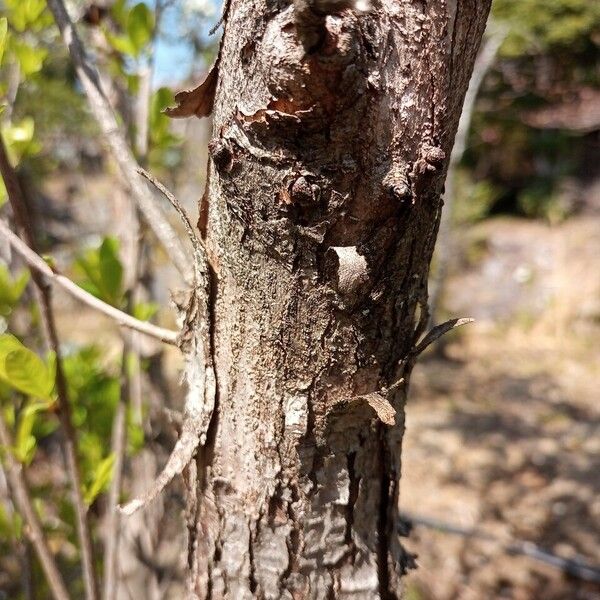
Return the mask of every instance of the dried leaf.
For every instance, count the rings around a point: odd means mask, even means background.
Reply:
[[[434,327],[429,331],[423,339],[414,349],[412,353],[413,356],[417,356],[423,352],[428,346],[450,331],[461,326],[474,322],[474,318],[455,318]]]
[[[213,108],[218,78],[220,58],[218,57],[211,67],[208,74],[204,80],[199,86],[192,90],[181,91],[175,95],[176,107],[164,109],[165,114],[172,118],[186,118],[194,115],[200,118],[209,116],[212,112]]]
[[[337,427],[339,428],[339,423],[348,418],[352,422],[358,414],[362,414],[364,419],[365,414],[359,410],[367,405],[382,423],[388,426],[393,426],[395,423],[396,411],[390,402],[387,397],[391,390],[381,390],[358,396],[339,402],[330,414],[328,418],[338,423]]]

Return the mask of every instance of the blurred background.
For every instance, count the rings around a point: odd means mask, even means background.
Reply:
[[[407,576],[407,600],[493,599],[536,600],[600,599],[600,581],[577,571],[577,565],[600,566],[600,109],[600,2],[585,0],[496,0],[469,90],[446,187],[446,207],[431,272],[431,302],[434,323],[454,317],[474,317],[476,322],[446,337],[422,358],[413,376],[404,449],[401,509],[414,526],[404,545],[418,556],[419,569]],[[182,286],[180,278],[150,233],[140,223],[107,152],[44,0],[0,0],[0,16],[8,19],[0,70],[1,131],[10,159],[21,177],[39,245],[63,273],[108,303],[130,308],[137,317],[175,328],[169,290]],[[195,220],[204,184],[210,121],[194,119],[171,121],[161,111],[173,102],[173,93],[200,81],[214,58],[220,32],[211,35],[222,8],[211,0],[159,0],[139,3],[119,0],[100,2],[70,1],[69,7],[140,162],[173,190]],[[177,424],[170,411],[181,408],[180,361],[177,351],[119,331],[112,323],[57,291],[55,304],[75,422],[79,432],[85,498],[94,526],[102,527],[115,455],[110,442],[125,375],[128,381],[126,461],[122,494],[129,496],[147,488],[176,440]],[[15,452],[27,470],[36,507],[75,597],[82,597],[73,511],[56,441],[57,419],[52,410],[0,377],[1,410],[15,437]],[[182,492],[175,486],[148,511],[124,523],[118,580],[122,597],[182,598],[185,548]],[[6,480],[0,472],[0,598],[47,598],[48,590],[11,502]],[[0,325],[51,364],[44,354],[28,271],[0,240]],[[10,217],[5,190],[0,182],[0,212]],[[552,567],[548,556],[564,560]],[[182,230],[175,214],[171,225]]]

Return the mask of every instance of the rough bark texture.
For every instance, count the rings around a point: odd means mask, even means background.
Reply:
[[[295,4],[274,0],[230,0],[218,68],[209,182],[200,207],[200,226],[212,265],[211,346],[217,381],[216,405],[204,447],[189,474],[190,592],[193,597],[236,599],[399,598],[401,593],[400,577],[411,562],[399,543],[397,504],[406,389],[417,341],[426,320],[427,278],[441,207],[440,194],[465,92],[489,8],[489,0],[461,0],[448,6],[444,0],[384,0],[362,15],[339,3]]]

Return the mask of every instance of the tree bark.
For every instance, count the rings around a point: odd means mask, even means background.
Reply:
[[[295,6],[272,0],[230,0],[219,59],[209,180],[200,208],[200,228],[211,262],[210,344],[217,382],[216,402],[205,445],[188,474],[189,584],[191,597],[240,599],[400,598],[402,574],[413,562],[400,546],[397,502],[406,391],[417,343],[427,320],[427,277],[441,210],[441,192],[461,108],[489,8],[488,0],[443,1],[381,0],[367,14],[351,10],[342,2],[296,0]]]

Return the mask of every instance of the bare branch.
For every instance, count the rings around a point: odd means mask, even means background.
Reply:
[[[97,583],[94,565],[93,549],[87,515],[87,508],[83,500],[78,462],[78,441],[71,417],[71,408],[68,396],[66,379],[63,371],[61,350],[57,332],[51,298],[51,291],[40,272],[34,270],[31,275],[35,285],[35,292],[43,325],[43,333],[47,348],[56,354],[56,373],[55,377],[58,400],[58,417],[63,432],[62,443],[67,472],[69,476],[82,560],[82,567],[86,598],[90,600],[97,600]],[[0,171],[6,187],[13,212],[21,234],[30,248],[35,249],[35,242],[24,193],[17,175],[9,161],[1,134],[0,136]]]
[[[137,205],[152,229],[166,250],[174,264],[188,284],[192,284],[192,273],[188,255],[177,234],[170,225],[161,208],[157,205],[148,188],[136,176],[137,163],[128,145],[110,104],[102,88],[97,71],[89,61],[80,38],[62,0],[48,0],[48,4],[67,47],[94,116],[100,127],[106,142],[119,168],[122,178],[130,190]]]
[[[138,173],[145,178],[169,201],[180,217],[197,256],[205,263],[207,259],[205,249],[203,243],[197,234],[186,211],[174,194],[167,189],[159,180],[147,171],[141,167],[137,169]]]
[[[115,320],[118,324],[172,345],[177,345],[178,333],[138,319],[100,300],[77,285],[65,276],[53,271],[51,267],[16,235],[10,229],[4,221],[0,220],[0,234],[6,238],[13,248],[29,266],[52,282],[58,285],[74,297],[96,310]]]
[[[151,503],[176,476],[181,474],[183,470],[191,460],[199,445],[199,435],[195,427],[183,431],[163,470],[151,485],[150,489],[140,496],[130,501],[124,505],[120,506],[120,512],[124,515],[129,516]]]
[[[130,385],[130,381],[127,371],[127,363],[129,343],[124,341],[122,356],[121,383],[120,396],[113,422],[111,446],[111,450],[115,458],[112,477],[108,497],[105,551],[104,563],[103,600],[110,600],[115,599],[118,579],[117,574],[117,560],[120,538],[119,525],[121,517],[118,507],[123,477],[123,469],[127,439],[126,434],[126,416]]]
[[[115,458],[106,511],[104,571],[103,584],[103,600],[116,600],[119,580],[119,566],[118,559],[121,541],[124,534],[119,504],[122,488],[127,438],[126,417],[128,405],[132,407],[138,426],[142,424],[142,408],[140,374],[139,368],[134,374],[128,367],[129,358],[134,357],[140,362],[138,334],[123,337],[120,395],[112,426],[111,452]],[[120,238],[124,246],[129,244],[130,252],[124,257],[125,267],[129,274],[127,281],[127,306],[129,311],[134,304],[140,279],[142,249],[144,244],[143,235],[139,235],[139,219],[136,211],[131,211],[129,227],[123,229]]]
[[[507,542],[492,534],[474,528],[466,527],[429,517],[415,514],[410,514],[403,512],[400,517],[410,527],[416,525],[436,530],[445,533],[471,538],[494,542],[502,546],[505,552],[509,554],[526,556],[542,563],[561,570],[571,576],[594,583],[600,583],[600,565],[596,565],[579,558],[565,558],[544,549],[529,541],[514,539]]]
[[[216,390],[216,383],[212,364],[207,369],[204,363],[199,361],[203,358],[203,348],[198,349],[194,352],[190,352],[186,357],[186,377],[189,388],[185,403],[181,434],[162,471],[147,491],[141,496],[130,501],[120,508],[121,512],[128,516],[145,507],[153,501],[176,476],[181,474],[199,448],[205,444],[207,431],[214,407]]]
[[[3,415],[0,410],[0,444],[4,447],[3,459],[10,491],[16,508],[23,519],[25,526],[24,530],[36,553],[47,580],[52,596],[57,600],[69,600],[68,592],[53,556],[47,544],[39,518],[34,508],[31,496],[22,466],[15,458],[10,450],[14,444]]]

